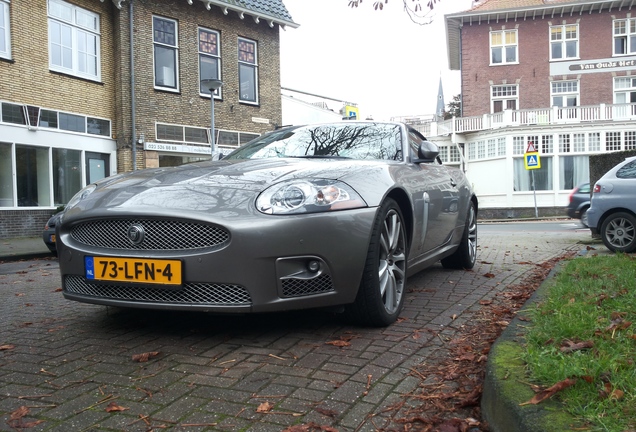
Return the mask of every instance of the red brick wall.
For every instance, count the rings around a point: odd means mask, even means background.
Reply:
[[[613,40],[612,20],[627,17],[627,10],[619,12],[615,10],[611,14],[607,12],[569,16],[571,15],[531,19],[523,19],[476,24],[465,24],[462,30],[462,80],[463,116],[474,116],[490,113],[490,85],[519,84],[519,100],[518,109],[545,108],[551,106],[550,93],[550,80],[580,79],[580,96],[579,105],[595,105],[601,103],[613,104],[613,76],[624,76],[630,74],[624,71],[575,74],[550,76],[550,41],[549,26],[556,25],[579,23],[579,61],[612,58]],[[518,54],[519,64],[490,66],[489,31],[518,29]]]

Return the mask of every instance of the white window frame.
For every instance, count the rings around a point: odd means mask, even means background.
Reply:
[[[179,30],[178,21],[163,16],[153,15],[152,19],[153,64],[153,80],[154,88],[160,90],[172,92],[180,92],[179,85],[180,81],[179,76]],[[173,52],[174,68],[173,78],[175,82],[171,85],[169,81],[166,85],[166,80],[163,79],[164,75],[162,73],[162,82],[158,82],[158,77],[157,70],[158,66],[157,61],[157,49],[161,49]],[[155,25],[156,20],[168,22],[174,24],[174,44],[156,40]]]
[[[490,66],[497,66],[502,65],[517,64],[519,63],[518,36],[518,31],[515,29],[507,30],[503,30],[491,31],[489,35],[490,53]],[[493,53],[495,49],[501,49],[501,62],[493,62]],[[514,48],[515,59],[511,61],[507,60],[507,48]],[[501,38],[501,43],[493,44],[493,36],[498,34]],[[507,34],[514,34],[514,42],[508,43],[506,39]]]
[[[209,128],[179,124],[175,124],[159,122],[155,122],[155,136],[157,141],[179,143],[184,144],[205,145],[209,145]],[[180,129],[181,133],[181,139],[160,137],[159,130],[160,126],[171,127],[171,128]],[[205,138],[205,141],[201,140],[187,140],[187,131],[188,129],[200,131]]]
[[[96,13],[61,0],[48,0],[48,32],[49,66],[50,70],[94,81],[101,81],[101,49],[100,16]],[[88,70],[88,64],[94,62],[95,72]],[[87,47],[94,42],[94,52],[90,52]],[[63,16],[55,14],[58,10],[67,14]],[[59,43],[54,42],[56,33],[59,37]],[[71,40],[63,40],[65,32]],[[83,39],[84,40],[85,50],[80,49]],[[55,52],[59,52],[59,59],[56,58]],[[64,64],[70,61],[69,65]]]
[[[555,61],[577,59],[579,58],[579,28],[578,24],[564,24],[562,25],[550,26],[550,60]],[[568,56],[567,51],[568,44],[575,42],[575,54],[572,56]],[[555,46],[560,46],[562,57],[555,57],[554,52]],[[575,37],[568,37],[568,28],[575,28]],[[559,38],[557,39],[553,38],[558,34]]]
[[[4,40],[4,47],[0,45],[0,58],[11,59],[11,43],[10,20],[10,8],[9,6],[10,0],[0,0],[0,35]]]
[[[490,89],[490,105],[491,113],[501,112],[507,109],[519,110],[519,87],[515,84],[512,85],[506,84],[500,85],[492,85]],[[495,103],[500,101],[502,102],[502,110],[500,111],[495,111]],[[509,108],[509,102],[514,100],[514,108]]]
[[[239,79],[239,102],[248,104],[259,105],[259,87],[258,64],[258,43],[254,40],[238,37],[238,47],[237,45],[238,55]],[[241,68],[250,68],[253,72],[253,76],[249,77],[254,79],[254,98],[250,98],[248,94],[243,91],[244,82],[247,82],[243,78],[241,72]],[[254,50],[254,57],[253,61],[242,58],[241,44],[253,44]]]
[[[199,59],[199,82],[200,87],[199,92],[201,96],[210,96],[210,91],[201,84],[202,80],[207,79],[217,79],[222,80],[221,73],[222,68],[221,65],[222,60],[221,57],[220,34],[218,31],[203,27],[199,27],[197,33],[198,37],[197,40]],[[204,76],[202,72],[202,65],[205,58],[216,60],[216,76]],[[216,39],[216,50],[214,51],[213,47],[206,46],[206,41],[201,40],[202,33],[207,33],[215,35]],[[214,93],[215,99],[222,99],[222,88],[218,88]]]
[[[614,94],[613,96],[614,104],[628,104],[633,102],[631,100],[633,96],[636,100],[636,76],[624,76],[622,77],[614,77]]]
[[[636,18],[628,18],[626,19],[621,19],[613,20],[613,56],[621,56],[632,55],[636,53]],[[619,40],[623,40],[624,52],[617,52],[617,43]]]
[[[550,84],[550,96],[551,106],[555,106],[563,108],[579,106],[580,96],[580,86],[578,80],[565,80],[563,81],[552,81]],[[562,99],[557,103],[556,99],[558,98]]]

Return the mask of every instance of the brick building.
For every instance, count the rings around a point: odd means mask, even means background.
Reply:
[[[210,157],[210,91],[201,82],[205,79],[220,79],[224,84],[215,94],[215,141],[219,149],[232,149],[281,123],[279,31],[281,27],[297,27],[281,0],[34,0],[30,1],[0,0],[0,236],[4,238],[38,235],[49,216],[57,207],[64,204],[83,186],[106,176],[134,169],[173,165]]]
[[[562,214],[571,190],[579,184],[589,180],[589,155],[624,150],[636,151],[636,0],[483,0],[474,2],[470,10],[445,16],[450,69],[461,71],[462,117],[424,125],[419,128],[442,144],[442,154],[446,162],[464,166],[480,198],[480,207],[503,216],[514,217],[534,214],[535,190],[537,206],[542,214]],[[541,169],[526,170],[524,156],[531,143],[539,152]]]

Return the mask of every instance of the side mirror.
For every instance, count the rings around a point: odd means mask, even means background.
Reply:
[[[437,145],[429,141],[425,140],[426,141],[422,141],[418,149],[418,156],[414,163],[430,163],[435,161],[439,154],[439,149]]]

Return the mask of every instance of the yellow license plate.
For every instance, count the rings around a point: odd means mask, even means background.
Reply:
[[[85,256],[85,274],[87,279],[102,281],[113,281],[152,284],[171,285],[182,285],[182,264],[180,260],[149,259],[131,258],[99,257]]]

